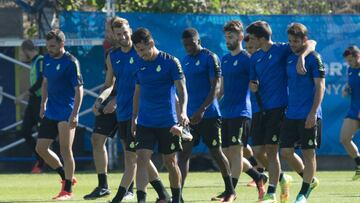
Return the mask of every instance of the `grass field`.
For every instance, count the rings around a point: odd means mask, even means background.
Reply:
[[[0,202],[52,202],[51,197],[55,196],[60,190],[59,178],[57,174],[0,174]],[[320,187],[313,192],[308,202],[313,203],[360,203],[360,182],[354,182],[350,180],[354,172],[318,172],[317,175],[320,181]],[[210,202],[209,200],[213,195],[223,191],[223,187],[222,180],[219,173],[212,172],[210,173],[190,173],[188,177],[186,185],[183,192],[185,202]],[[96,174],[88,173],[76,173],[78,183],[74,189],[74,200],[66,202],[106,202],[112,198],[115,192],[122,174],[114,173],[109,174],[109,183],[113,193],[109,197],[101,199],[89,201],[82,200],[82,197],[93,189],[97,183],[97,179]],[[238,197],[236,202],[252,203],[256,202],[257,194],[255,188],[250,188],[245,186],[250,179],[246,174],[243,174],[236,190]],[[294,179],[291,189],[291,193],[290,202],[294,202],[295,197],[301,186],[301,180],[297,174],[293,173],[289,173]],[[148,202],[154,202],[155,198],[155,192],[150,186],[148,190]],[[167,173],[161,173],[161,178],[168,189]],[[136,202],[136,198],[132,201],[126,202]],[[278,195],[280,189],[278,187]]]

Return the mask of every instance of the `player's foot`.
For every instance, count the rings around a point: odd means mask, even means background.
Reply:
[[[305,195],[306,199],[308,199],[310,195],[311,192],[318,187],[320,183],[319,184],[319,180],[315,177],[313,177],[313,180],[310,184],[309,190],[308,191]]]
[[[77,183],[77,179],[74,177],[73,176],[72,182],[72,186],[75,186]],[[61,189],[62,191],[65,186],[65,180],[61,180],[62,189]]]
[[[222,193],[218,195],[211,198],[211,201],[221,201],[223,199],[225,199],[223,198],[227,195],[225,194],[227,193],[223,192]]]
[[[253,179],[252,181],[248,182],[246,186],[249,187],[256,187],[256,183]]]
[[[53,197],[54,200],[58,200],[62,201],[65,200],[70,200],[72,198],[72,194],[73,193],[62,190],[57,196]]]
[[[264,196],[265,192],[265,185],[268,179],[268,178],[265,174],[261,174],[260,179],[256,184],[256,185],[258,192],[258,200],[262,200]]]
[[[262,200],[258,201],[258,203],[277,203],[276,196],[276,194],[274,193],[267,193],[263,198]]]
[[[360,166],[357,166],[355,170],[355,174],[352,178],[353,181],[360,179]]]
[[[302,194],[298,194],[296,198],[295,203],[307,203],[307,201],[306,197]]]
[[[33,167],[31,171],[31,173],[36,174],[41,173],[42,172],[42,168],[41,168],[38,160]]]
[[[172,201],[170,196],[167,196],[165,199],[161,199],[157,198],[155,202],[156,203],[171,203],[171,201]]]
[[[288,201],[290,194],[290,186],[293,179],[290,175],[284,174],[282,180],[280,182],[281,193],[280,196],[280,202],[282,203],[286,203]]]
[[[124,196],[123,199],[124,200],[130,200],[134,199],[135,196],[133,192],[127,191]]]
[[[107,196],[111,194],[111,192],[108,188],[96,187],[92,192],[88,194],[83,197],[86,200],[92,200],[103,197]]]
[[[221,201],[223,203],[231,203],[235,201],[236,199],[236,194],[232,193],[232,194],[225,195]]]

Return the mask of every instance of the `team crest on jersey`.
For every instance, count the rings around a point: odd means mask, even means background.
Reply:
[[[198,66],[200,65],[200,61],[198,59],[197,62],[196,61],[195,65]]]
[[[360,76],[360,71],[358,74],[359,78]]]
[[[235,60],[233,64],[233,66],[237,66],[238,62],[238,60]]]
[[[134,62],[134,60],[132,56],[129,61],[130,64],[133,64]]]
[[[272,58],[272,54],[270,54],[268,59],[271,59]]]
[[[156,69],[157,72],[160,72],[161,70],[161,66],[159,64]]]
[[[59,63],[56,67],[56,70],[60,70],[60,64]]]

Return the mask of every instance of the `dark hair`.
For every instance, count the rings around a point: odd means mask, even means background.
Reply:
[[[33,42],[31,41],[33,40],[28,39],[26,40],[24,40],[21,45],[21,49],[29,51],[33,51],[37,50]]]
[[[247,34],[246,36],[245,34],[244,40],[245,42],[249,42],[250,38],[251,37]]]
[[[359,56],[360,54],[360,50],[356,45],[352,45],[350,46],[344,51],[343,56],[344,57],[346,57],[350,55],[354,57]]]
[[[188,38],[199,38],[199,34],[197,30],[194,28],[188,28],[184,30],[182,34],[182,37],[183,39]]]
[[[54,39],[58,42],[60,43],[61,42],[65,42],[65,36],[63,32],[59,29],[54,29],[50,31],[49,31],[46,36],[46,40],[48,41],[49,40]]]
[[[110,19],[111,27],[112,30],[114,30],[114,28],[120,28],[125,25],[129,25],[129,23],[127,19],[119,17],[114,17]]]
[[[247,33],[255,35],[258,38],[262,38],[263,36],[266,40],[270,40],[272,33],[272,32],[271,28],[267,22],[263,21],[258,21],[254,22],[247,27],[246,30]]]
[[[148,44],[152,39],[153,41],[153,38],[149,30],[145,28],[139,28],[132,34],[131,39],[134,44],[141,43],[143,43]]]
[[[304,25],[300,23],[291,23],[288,27],[287,33],[290,35],[297,37],[295,38],[300,38],[302,39],[306,37],[307,37],[308,33],[308,31],[305,25]]]
[[[232,32],[241,33],[245,30],[243,30],[243,26],[241,22],[238,20],[232,20],[225,24],[224,28],[223,29],[224,32]]]

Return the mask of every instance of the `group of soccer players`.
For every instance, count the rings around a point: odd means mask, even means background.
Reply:
[[[253,179],[258,191],[258,201],[264,203],[277,202],[276,193],[277,184],[280,183],[281,194],[280,202],[288,202],[291,177],[281,172],[279,157],[279,146],[282,156],[288,163],[304,180],[296,199],[296,203],[306,202],[311,192],[319,183],[315,176],[316,166],[315,148],[319,146],[321,134],[321,103],[324,95],[325,83],[325,74],[320,55],[315,50],[316,42],[308,38],[308,30],[303,24],[293,23],[288,26],[288,43],[275,43],[271,41],[272,28],[264,21],[257,21],[250,24],[245,31],[240,21],[228,21],[224,27],[223,32],[229,53],[222,57],[221,62],[216,54],[202,46],[198,31],[192,27],[183,31],[182,40],[187,55],[180,61],[175,57],[156,48],[154,39],[148,29],[140,28],[133,32],[127,20],[119,17],[114,17],[106,24],[113,36],[112,47],[108,52],[106,58],[106,78],[103,90],[95,102],[93,109],[96,119],[92,140],[94,160],[99,184],[92,192],[84,196],[84,199],[94,199],[109,195],[110,191],[107,182],[107,154],[105,144],[108,137],[112,137],[118,130],[124,150],[125,170],[117,191],[111,202],[117,203],[133,196],[134,177],[136,179],[137,199],[140,203],[146,202],[147,186],[149,181],[159,196],[156,202],[187,202],[182,197],[182,188],[186,187],[185,181],[189,168],[189,160],[192,149],[202,139],[219,168],[224,182],[224,191],[210,200],[233,203],[237,197],[235,191],[240,174],[244,171]],[[83,93],[82,87],[83,83],[77,59],[64,49],[65,35],[58,29],[48,32],[46,45],[48,53],[43,60],[44,64],[40,113],[41,123],[36,147],[36,151],[46,164],[58,172],[62,180],[61,192],[53,199],[64,200],[72,198],[72,187],[76,182],[74,175],[75,164],[71,149]],[[358,150],[351,140],[355,130],[359,128],[360,50],[356,47],[350,47],[343,53],[350,66],[348,92],[352,98],[351,114],[345,119],[342,138],[344,145],[358,165],[355,179],[360,177],[360,160]],[[171,190],[171,195],[167,192],[151,159],[155,145],[158,150],[168,171]],[[60,149],[64,164],[49,147],[59,134]],[[295,152],[295,147],[300,147],[303,157],[303,161]],[[269,173],[269,178],[262,173],[261,167],[265,167]],[[245,38],[247,52],[243,49],[242,42]],[[252,150],[247,143],[251,134]],[[269,182],[266,193],[264,186],[266,182]],[[352,127],[350,132],[347,126]]]

